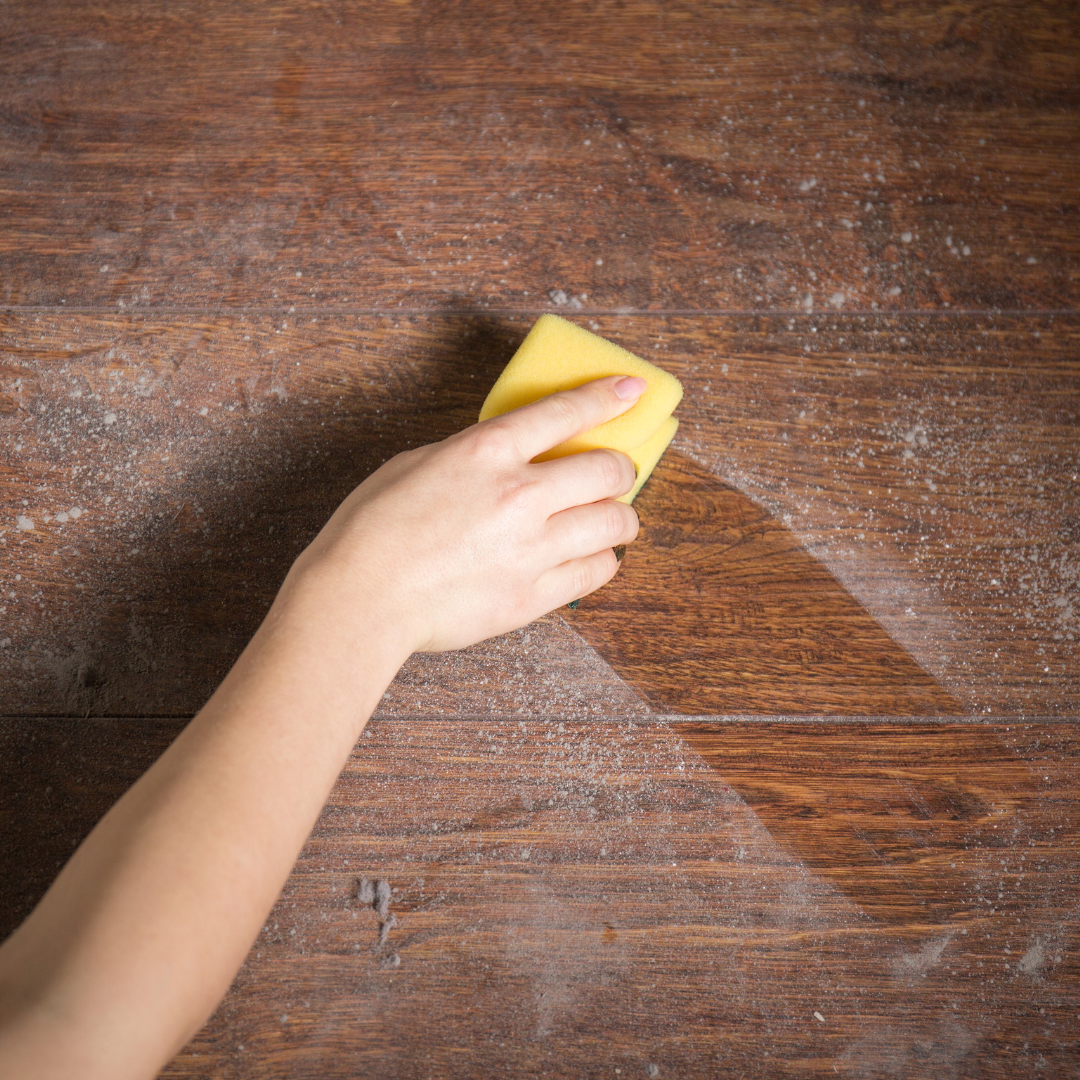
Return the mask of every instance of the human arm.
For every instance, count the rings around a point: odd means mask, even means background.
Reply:
[[[519,626],[604,584],[618,569],[612,546],[632,540],[638,525],[632,508],[610,501],[633,484],[633,467],[625,456],[604,450],[532,465],[535,454],[630,408],[643,388],[642,381],[615,377],[555,396],[392,459],[353,492],[291,569],[263,625],[204,709],[86,838],[30,917],[0,949],[0,1074],[35,1080],[149,1078],[198,1030],[220,999],[259,931],[356,739],[398,668],[413,651],[459,648]]]

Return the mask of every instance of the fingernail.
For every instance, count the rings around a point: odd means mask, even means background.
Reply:
[[[626,552],[626,545],[621,544],[614,547],[613,549],[616,559],[621,562]]]
[[[579,605],[581,601],[579,598],[568,603],[567,607],[572,610],[577,610]]]
[[[627,400],[638,398],[643,394],[647,386],[646,379],[639,377],[625,377],[615,384],[614,389],[615,393],[620,399]]]

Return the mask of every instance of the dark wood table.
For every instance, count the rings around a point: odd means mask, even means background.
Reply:
[[[288,565],[350,488],[390,455],[471,424],[491,383],[539,312],[560,312],[674,372],[686,386],[677,439],[637,502],[643,533],[612,586],[519,632],[456,654],[412,658],[363,736],[262,935],[218,1013],[162,1075],[179,1078],[704,1077],[1078,1077],[1080,1066],[1080,18],[1069,0],[1030,4],[657,3],[130,3],[11,2],[0,13],[0,916],[5,935],[20,923],[82,836],[197,711],[262,617]],[[362,897],[364,880],[390,885],[384,918]]]

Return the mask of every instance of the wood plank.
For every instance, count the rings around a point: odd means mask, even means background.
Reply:
[[[650,491],[639,503],[644,530],[628,551],[623,570],[609,587],[583,600],[578,610],[564,616],[630,684],[639,689],[659,712],[901,713],[955,715],[964,707],[911,659],[818,561],[808,554],[790,530],[740,492],[716,482],[714,475],[676,451],[670,452],[648,482]]]
[[[0,53],[0,188],[5,208],[0,302],[14,305],[205,306],[525,307],[552,302],[601,309],[852,309],[1061,308],[1079,303],[1080,245],[1076,223],[1080,149],[1080,41],[1071,0],[1037,4],[766,2],[607,0],[578,8],[559,3],[274,4],[227,3],[78,5],[22,0],[7,4]]]
[[[737,323],[730,338],[689,319],[633,335],[688,385],[677,448],[775,514],[912,657],[972,712],[1069,714],[1080,711],[1080,384],[1078,324],[1072,320],[1003,321],[992,316],[968,319],[908,318],[886,321],[833,317],[757,323],[749,337]]]
[[[625,713],[640,691],[662,712],[1068,713],[1080,711],[1080,531],[1080,384],[1076,319],[592,318],[587,324],[671,369],[687,386],[675,448],[637,503],[645,529],[616,585],[565,616],[632,685],[625,689],[571,634],[552,628],[465,656],[414,662],[386,704],[396,714],[477,715],[491,686],[503,688],[486,706],[499,713]],[[351,487],[396,451],[444,437],[472,421],[487,389],[527,328],[528,319],[480,317],[85,316],[29,314],[2,316],[0,445],[6,450],[0,489],[9,516],[0,525],[0,678],[4,713],[186,715],[199,707],[259,621],[289,563]],[[566,659],[564,695],[549,675],[558,656]]]
[[[1063,792],[1076,767],[1075,728],[1024,724],[954,727],[852,723],[848,728],[848,745],[838,753],[835,727],[820,733],[811,726],[780,724],[771,727],[750,756],[747,751],[748,726],[726,734],[712,725],[676,724],[684,739],[749,803],[774,838],[783,841],[817,876],[829,881],[878,923],[902,923],[921,914],[930,921],[977,918],[1007,910],[1021,923],[1027,913],[1014,907],[1018,882],[1040,893],[1047,908],[1071,903],[1043,874],[1072,851],[1078,824]]]
[[[219,1012],[165,1072],[167,1077],[463,1077],[497,1075],[607,1076],[717,1076],[1069,1076],[1077,1057],[1079,728],[1067,725],[906,726],[581,722],[376,720],[358,746],[266,927]],[[8,914],[43,883],[109,800],[176,732],[179,721],[14,720],[2,723],[0,909]],[[391,883],[390,923],[380,944],[379,914],[355,895],[362,876]]]

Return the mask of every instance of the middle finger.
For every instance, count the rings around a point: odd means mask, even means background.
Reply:
[[[529,466],[541,479],[547,512],[553,514],[570,507],[584,505],[621,496],[632,488],[636,478],[635,466],[628,456],[618,451],[607,449],[596,449],[562,457]]]
[[[606,548],[629,543],[635,539],[638,531],[638,516],[631,506],[609,499],[569,508],[551,516],[547,521],[546,537],[552,562],[560,563],[588,557]]]

